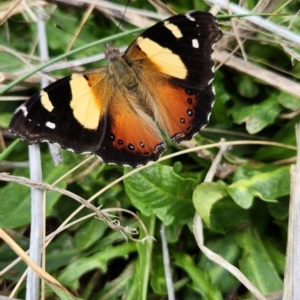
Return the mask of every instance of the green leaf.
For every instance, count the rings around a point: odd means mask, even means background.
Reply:
[[[11,113],[8,113],[0,112],[0,128],[8,128],[8,126],[10,122],[11,117]]]
[[[282,280],[277,272],[275,265],[264,244],[270,242],[270,240],[266,240],[255,228],[247,227],[245,230],[237,232],[236,241],[243,250],[241,259],[240,260],[240,269],[245,275],[263,294],[266,294],[283,289],[283,284]]]
[[[0,250],[0,269],[2,270],[5,268],[16,259],[18,258],[18,255],[5,243],[1,243]],[[2,279],[8,279],[15,282],[18,281],[26,270],[27,266],[22,260],[21,262],[20,262],[9,269],[9,272],[3,273],[1,276]],[[18,233],[20,232],[15,232],[14,234],[11,230],[10,235],[19,246],[25,251],[29,248],[29,238],[23,236]]]
[[[215,231],[223,233],[239,225],[244,223],[248,223],[250,219],[247,211],[243,209],[234,202],[229,196],[225,186],[221,183],[209,183],[205,182],[200,184],[195,188],[193,196],[193,201],[195,208],[197,212],[201,217],[207,226],[211,229]]]
[[[78,249],[82,250],[86,249],[91,246],[95,242],[100,240],[104,233],[107,228],[107,225],[103,222],[99,220],[94,218],[90,218],[90,219],[86,221],[81,223],[79,226],[79,228],[76,232],[75,237],[75,241],[78,248]]]
[[[48,281],[47,285],[52,289],[55,294],[59,296],[59,299],[64,300],[82,300],[82,298],[79,298],[74,296],[70,294],[66,291],[59,287],[54,284],[50,284]]]
[[[258,160],[269,161],[280,160],[292,157],[296,155],[296,150],[287,149],[283,147],[267,146],[262,146],[256,153],[254,158]],[[273,134],[269,141],[273,141],[289,145],[295,146],[296,144],[295,123],[299,122],[299,117],[294,119],[282,126],[280,126],[279,130],[274,134]]]
[[[280,91],[279,94],[278,96],[277,94],[277,100],[282,106],[286,108],[294,111],[300,108],[300,101],[299,97],[293,96],[284,92]]]
[[[103,272],[107,271],[108,264],[110,260],[115,259],[119,257],[124,257],[125,259],[127,255],[136,250],[136,245],[133,243],[126,244],[120,244],[122,245],[108,247],[104,250],[86,258],[82,257],[70,264],[61,272],[58,279],[63,285],[77,289],[79,286],[79,280],[82,275],[90,271],[95,269],[99,269]]]
[[[76,249],[73,237],[68,234],[67,232],[63,232],[51,242],[47,248],[47,255],[46,260],[47,272],[56,271],[65,266],[69,265],[73,261],[79,257],[80,253],[77,247]]]
[[[257,197],[264,201],[271,202],[276,202],[277,198],[288,195],[290,190],[290,175],[288,165],[283,167],[271,167],[275,169],[268,171],[251,169],[250,167],[246,168],[237,168],[237,172],[243,173],[244,176],[248,172],[252,172],[255,174],[253,176],[249,176],[245,179],[241,179],[233,183],[227,187],[227,191],[234,200],[238,205],[244,208],[249,208],[253,203],[254,198]]]
[[[270,214],[273,217],[277,220],[285,220],[288,218],[289,208],[289,197],[285,197],[278,200],[277,203],[269,203],[267,207]]]
[[[179,225],[190,221],[193,217],[194,211],[192,204],[192,196],[194,180],[187,178],[183,178],[175,173],[174,172],[172,167],[158,164],[154,164],[143,170],[131,176],[124,181],[126,191],[133,205],[139,209],[144,215],[148,216],[155,214],[167,225],[168,225],[174,222]]]
[[[191,285],[192,289],[200,294],[204,299],[211,300],[219,300],[223,299],[221,292],[212,284],[208,274],[200,269],[198,266],[196,266],[192,257],[186,254],[178,253],[174,253],[175,264],[180,267],[188,274],[192,281]]]
[[[238,83],[237,84],[238,91],[241,96],[248,98],[252,98],[256,97],[259,92],[259,87],[257,83],[251,77],[246,75],[240,74],[237,78]]]
[[[226,104],[230,98],[230,94],[228,94],[224,86],[225,85],[215,85],[215,91],[217,99],[214,104],[210,121],[210,123],[217,124],[230,124],[232,120],[229,120],[229,116],[225,113],[227,109],[226,108]],[[215,76],[215,80],[222,81],[224,81],[224,75],[220,72],[216,72]]]
[[[127,300],[136,299],[140,300],[137,296],[138,286],[138,282],[134,280],[136,273],[135,274],[136,260],[127,264],[123,272],[116,278],[110,281],[107,280],[105,285],[97,294],[93,289],[91,293],[93,297],[90,299],[100,299],[117,300],[122,298]],[[100,284],[96,281],[96,285]],[[135,293],[132,295],[129,293]]]
[[[129,300],[141,299],[147,299],[147,294],[150,274],[152,270],[153,263],[152,259],[153,249],[153,245],[154,241],[150,238],[143,243],[137,243],[138,258],[138,262],[136,266],[136,270],[133,282],[135,283],[130,290],[129,296],[125,298]],[[153,215],[149,217],[146,217],[139,214],[139,216],[144,224],[148,231],[149,236],[154,236],[155,227],[156,221],[156,216]],[[143,232],[142,226],[139,227],[139,232]]]
[[[0,154],[0,163],[4,160],[5,160],[8,155],[13,151],[20,141],[19,139],[16,139],[14,142],[9,145],[9,147],[8,147],[1,153]]]
[[[161,253],[154,253],[157,254],[153,256],[152,261],[152,265],[156,267],[152,269],[151,284],[151,286],[156,293],[160,295],[166,295],[168,294],[167,290],[165,274],[163,259]]]
[[[239,124],[246,123],[246,129],[250,134],[254,134],[260,131],[267,126],[273,123],[283,108],[279,105],[275,95],[271,95],[270,98],[258,104],[247,106],[241,103],[236,103],[230,111],[232,114],[235,123]]]

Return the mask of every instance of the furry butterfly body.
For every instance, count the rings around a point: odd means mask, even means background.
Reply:
[[[173,16],[149,28],[134,41],[122,55],[117,48],[107,44],[106,50],[107,67],[88,70],[59,80],[33,96],[16,110],[10,124],[10,130],[29,144],[45,141],[58,144],[63,148],[80,153],[93,153],[99,156],[104,162],[135,167],[158,159],[167,148],[158,127],[175,143],[189,139],[207,124],[215,97],[212,85],[214,64],[212,59],[213,45],[221,38],[221,33],[214,17],[207,12],[193,11],[185,14]]]

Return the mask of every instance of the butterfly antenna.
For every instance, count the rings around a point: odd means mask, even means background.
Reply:
[[[126,2],[124,13],[121,20],[120,19],[119,26],[117,28],[116,33],[116,35],[119,31],[121,24],[124,20],[125,15],[127,11],[129,4],[131,0],[127,0],[127,4]]]

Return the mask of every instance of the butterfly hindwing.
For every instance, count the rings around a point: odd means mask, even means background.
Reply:
[[[170,79],[162,77],[151,80],[151,76],[147,76],[151,72],[145,72],[146,78],[142,79],[147,81],[148,86],[150,90],[155,103],[155,118],[160,127],[170,138],[173,142],[177,143],[184,140],[190,140],[201,128],[207,124],[211,112],[215,97],[211,84],[203,89],[192,88],[184,86],[184,82],[181,83],[183,84],[175,83]]]
[[[151,118],[140,109],[139,106],[135,106],[126,99],[126,93],[121,93],[117,88],[112,95],[107,116],[107,130],[100,148],[94,153],[107,162],[119,164],[128,165],[135,167],[139,165],[145,164],[150,161],[154,161],[158,159],[161,154],[166,150],[166,146],[157,127]]]

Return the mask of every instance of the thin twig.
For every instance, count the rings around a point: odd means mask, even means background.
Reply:
[[[41,266],[41,251],[42,247],[43,225],[43,210],[42,191],[36,187],[31,187],[31,214],[30,247],[29,255],[31,259],[37,264],[35,265]],[[39,145],[29,145],[30,176],[30,178],[37,181],[42,181],[42,176],[40,152]],[[28,270],[26,286],[26,300],[39,300],[39,287],[40,279],[38,275],[37,275],[31,267]]]
[[[170,258],[168,248],[167,240],[166,236],[165,227],[163,223],[161,226],[160,235],[161,233],[162,249],[163,257],[164,269],[167,287],[168,295],[168,300],[175,300],[175,295],[171,269],[170,262]]]

